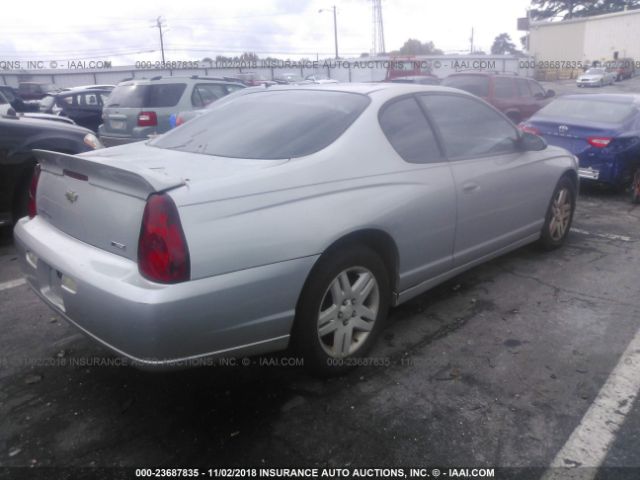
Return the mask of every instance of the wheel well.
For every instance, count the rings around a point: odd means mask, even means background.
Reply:
[[[561,178],[565,177],[569,179],[573,184],[577,192],[579,188],[579,182],[577,173],[573,170],[568,170],[563,174]]]
[[[389,234],[380,230],[374,229],[366,229],[353,232],[337,240],[328,247],[323,254],[323,256],[331,253],[347,245],[358,244],[362,244],[367,246],[381,257],[388,273],[392,292],[396,292],[399,279],[399,253],[395,242]]]

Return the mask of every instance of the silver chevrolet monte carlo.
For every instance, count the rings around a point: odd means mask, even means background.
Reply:
[[[40,170],[32,182],[30,216],[19,220],[14,235],[29,286],[54,310],[95,340],[144,367],[169,367],[208,357],[246,356],[294,347],[303,357],[305,365],[318,374],[342,373],[346,368],[344,358],[364,356],[381,330],[389,308],[404,302],[473,266],[536,240],[549,249],[563,244],[572,221],[578,187],[576,159],[564,150],[546,145],[543,139],[517,130],[503,115],[478,98],[454,89],[402,84],[325,85],[272,87],[221,101],[205,115],[153,140],[73,156],[39,151]]]

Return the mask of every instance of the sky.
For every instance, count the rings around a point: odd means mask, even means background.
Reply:
[[[355,57],[372,49],[372,13],[370,0],[155,0],[151,1],[117,0],[94,2],[63,0],[29,0],[28,5],[15,1],[4,2],[0,22],[0,61],[31,60],[110,60],[115,65],[131,65],[138,61],[157,61],[161,59],[159,34],[155,18],[162,16],[166,60],[179,61],[197,60],[218,55],[234,56],[246,51],[256,52],[261,57],[272,56],[284,59],[328,58],[334,55],[333,20],[331,6],[337,6],[338,41],[340,57]],[[448,53],[465,53],[469,51],[471,31],[473,27],[475,48],[489,52],[494,37],[506,31],[519,48],[522,33],[516,30],[516,18],[527,15],[528,0],[381,0],[386,50],[399,49],[408,38],[434,42],[435,46]]]

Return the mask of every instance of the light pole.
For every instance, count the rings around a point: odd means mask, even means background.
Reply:
[[[337,17],[336,8],[335,4],[332,8],[333,12],[334,27],[334,31],[335,53],[335,58],[337,59],[339,58],[338,51],[338,46],[337,25]],[[329,9],[321,9],[317,12],[321,13],[322,12],[329,11]]]

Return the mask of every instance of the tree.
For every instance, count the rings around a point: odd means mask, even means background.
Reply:
[[[509,34],[505,33],[500,33],[495,39],[491,48],[491,53],[495,55],[515,54],[518,51],[515,45],[511,40]]]
[[[640,0],[531,0],[531,17],[535,20],[541,20],[557,18],[568,19],[616,12],[624,10],[625,8],[632,9],[640,8]]]
[[[441,55],[443,52],[435,47],[432,41],[423,43],[416,39],[408,39],[404,44],[399,51],[395,52],[391,52],[392,54],[407,55]]]

